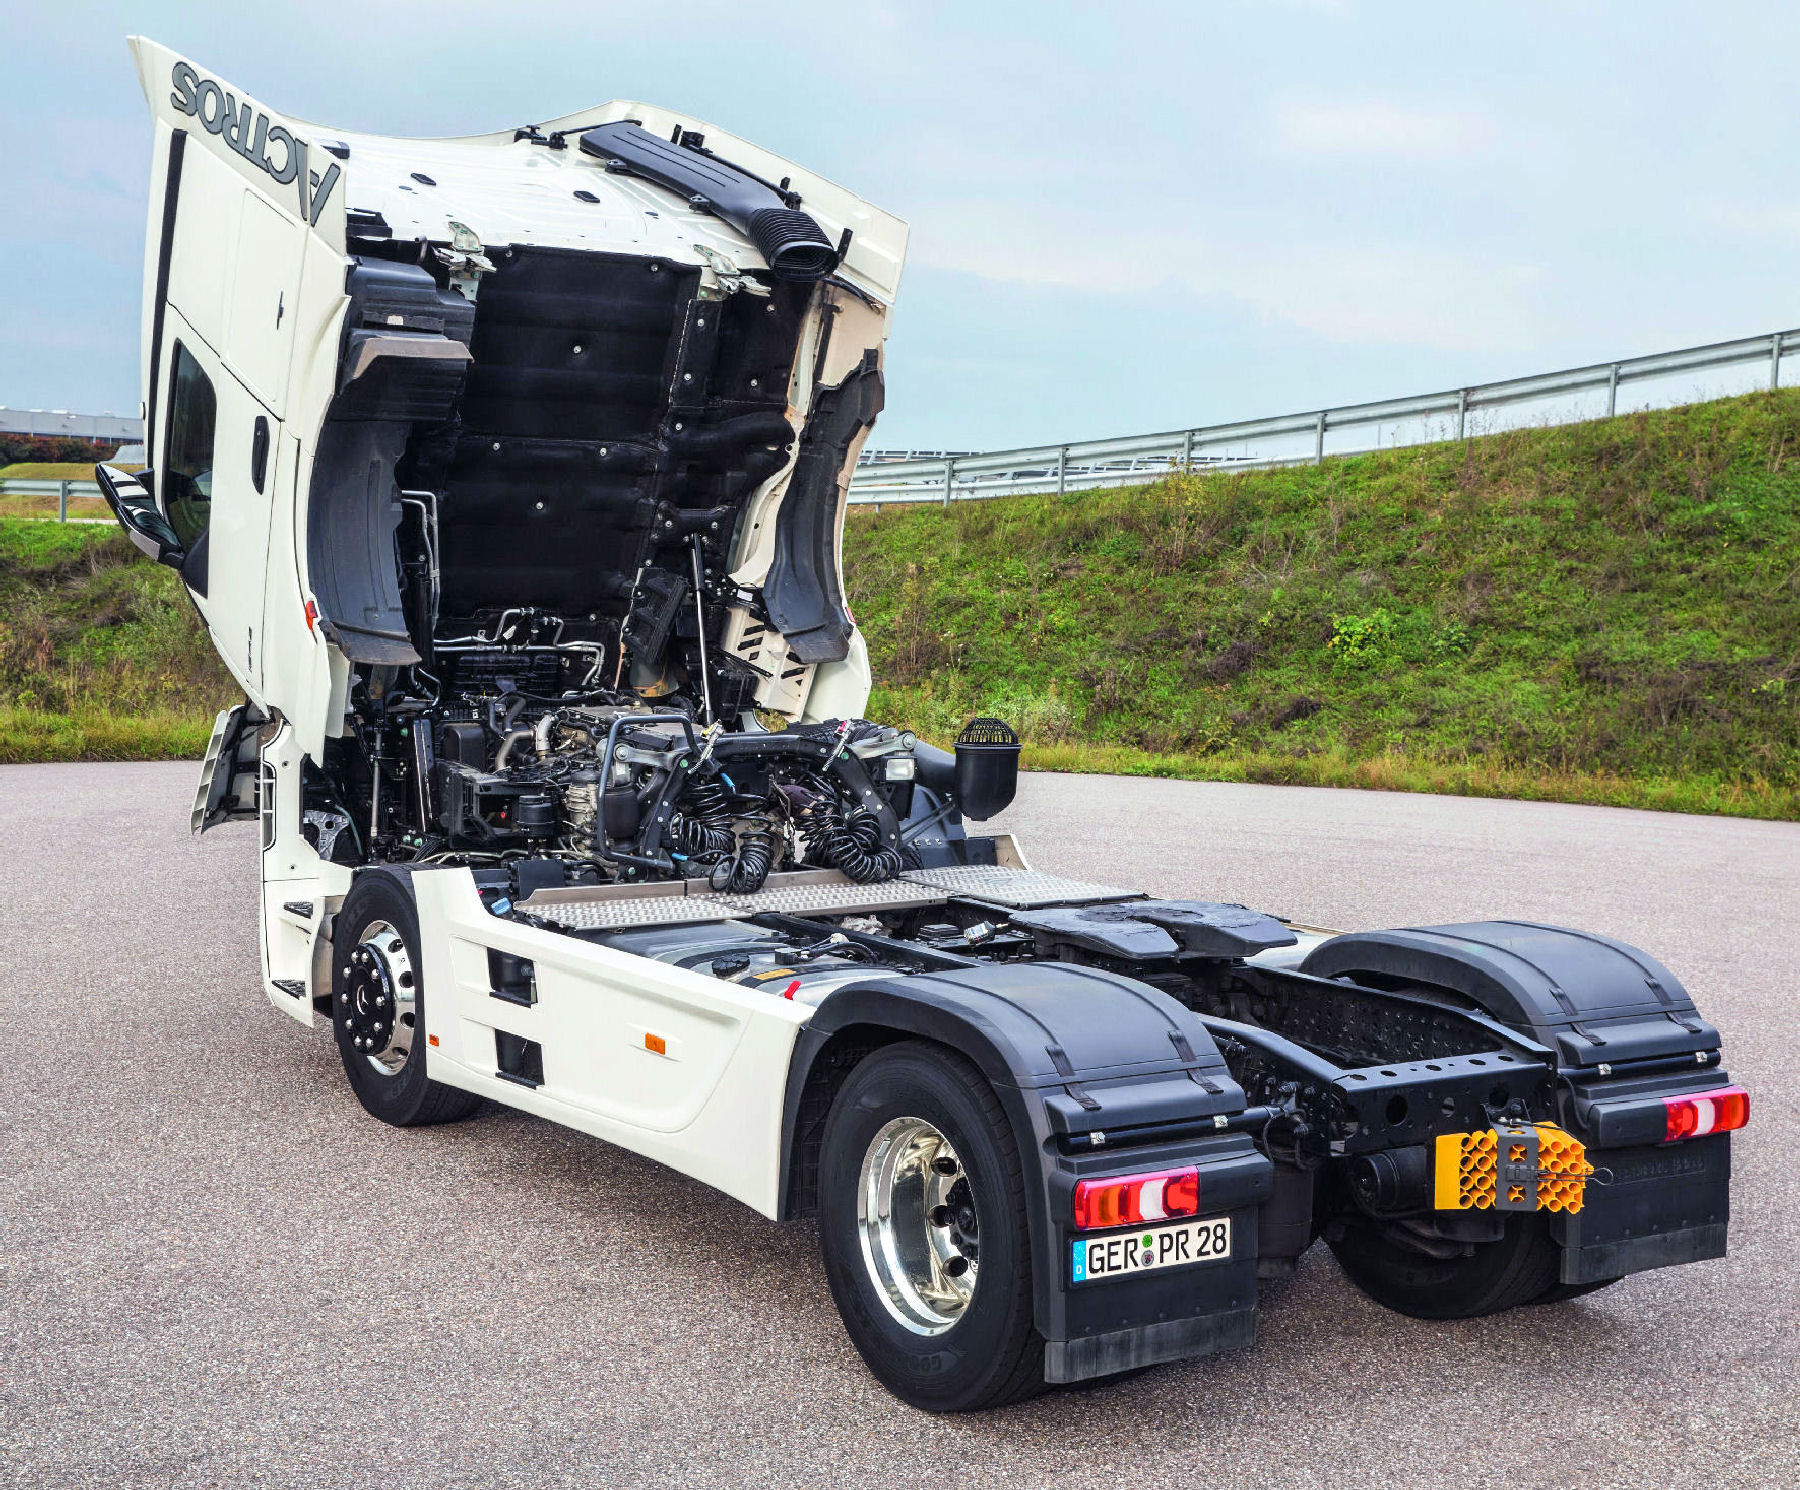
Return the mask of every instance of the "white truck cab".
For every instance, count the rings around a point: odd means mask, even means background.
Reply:
[[[937,1411],[999,1405],[1041,1388],[1249,1343],[1259,1278],[1283,1273],[1321,1230],[1359,1285],[1392,1307],[1436,1317],[1484,1313],[1723,1252],[1730,1138],[1749,1100],[1718,1071],[1718,1037],[1659,963],[1602,937],[1507,922],[1330,937],[1227,903],[1180,901],[1034,872],[1011,837],[968,833],[1012,799],[1020,744],[1001,721],[973,720],[950,753],[862,717],[871,684],[866,648],[845,602],[839,550],[847,479],[883,401],[882,353],[907,242],[903,224],[839,187],[695,118],[632,102],[464,139],[402,141],[284,117],[160,45],[131,42],[156,124],[142,341],[148,471],[96,471],[121,525],[147,554],[177,569],[245,700],[219,717],[192,812],[195,832],[235,816],[261,819],[263,984],[274,1005],[307,1026],[324,1013],[361,1104],[399,1126],[452,1120],[495,1100],[657,1158],[776,1219],[817,1213],[827,1275],[849,1332],[873,1371],[904,1399]],[[1587,1195],[1588,1147],[1647,1178],[1626,1198]],[[1658,1145],[1686,1141],[1689,1163],[1656,1169]]]

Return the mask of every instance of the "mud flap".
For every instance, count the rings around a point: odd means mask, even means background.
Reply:
[[[1563,1246],[1560,1281],[1571,1284],[1594,1282],[1654,1268],[1724,1257],[1727,1253],[1731,1159],[1729,1134],[1676,1143],[1589,1152],[1605,1183],[1588,1183],[1584,1207],[1576,1214],[1552,1218],[1552,1233]]]

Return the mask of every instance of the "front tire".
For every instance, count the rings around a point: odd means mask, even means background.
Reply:
[[[936,1046],[908,1041],[884,1048],[863,1061],[849,1076],[826,1121],[820,1157],[820,1238],[828,1282],[850,1338],[873,1374],[898,1397],[914,1406],[937,1412],[980,1410],[1019,1401],[1043,1387],[1043,1341],[1034,1328],[1030,1249],[1022,1163],[1010,1125],[986,1078],[966,1060]]]
[[[388,874],[367,874],[356,878],[339,914],[333,934],[333,1029],[350,1085],[364,1109],[387,1124],[404,1127],[450,1122],[470,1116],[481,1104],[481,1097],[427,1078],[424,988],[417,913],[409,891]]]

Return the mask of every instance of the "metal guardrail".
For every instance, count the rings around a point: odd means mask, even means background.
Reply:
[[[54,496],[58,498],[58,521],[99,521],[100,519],[71,519],[68,515],[68,505],[71,498],[102,498],[102,492],[95,481],[67,480],[0,479],[0,495],[21,495]]]
[[[971,454],[952,453],[896,458],[898,452],[866,452],[853,475],[847,501],[858,504],[934,502],[1124,486],[1152,482],[1184,468],[1239,469],[1317,462],[1328,456],[1454,439],[1507,427],[1495,414],[1546,404],[1535,422],[1560,424],[1616,415],[1621,387],[1766,364],[1770,389],[1779,387],[1783,355],[1800,348],[1800,329],[1788,331],[1412,397],[1162,433]],[[1328,436],[1343,431],[1373,431],[1374,439],[1329,442]],[[1663,400],[1674,405],[1720,394],[1688,388],[1687,395]],[[1555,409],[1553,401],[1585,399],[1597,406]]]
[[[1798,329],[1418,396],[1154,434],[984,452],[864,451],[851,482],[848,500],[854,504],[935,502],[1144,484],[1186,468],[1244,469],[1322,461],[1327,455],[1363,453],[1373,449],[1451,440],[1504,427],[1484,415],[1604,394],[1604,408],[1540,409],[1538,423],[1569,423],[1617,414],[1620,388],[1727,369],[1767,365],[1769,389],[1779,388],[1783,357],[1800,348]],[[69,497],[101,495],[93,481],[0,481],[0,492],[59,496],[59,519],[66,521]],[[1329,435],[1346,431],[1374,431],[1374,440],[1329,445]],[[1664,400],[1671,405],[1719,394],[1688,388],[1687,395]]]

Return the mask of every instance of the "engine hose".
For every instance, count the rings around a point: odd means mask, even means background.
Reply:
[[[832,817],[824,830],[823,847],[832,864],[858,883],[869,883],[891,879],[901,872],[903,861],[900,851],[880,844],[880,822],[864,809],[856,809],[845,817]]]
[[[681,850],[694,859],[712,858],[730,854],[734,846],[729,807],[724,789],[715,778],[690,784],[682,795],[680,810],[670,823],[670,837]]]
[[[739,894],[754,893],[763,887],[772,866],[775,850],[775,838],[769,833],[752,831],[739,840],[734,857],[716,867],[711,877],[711,887],[716,891]]]

